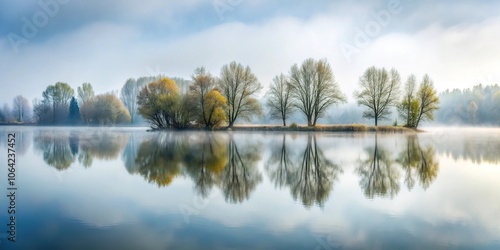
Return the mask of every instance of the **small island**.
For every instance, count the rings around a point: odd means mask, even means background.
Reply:
[[[137,111],[151,127],[153,131],[165,129],[192,129],[254,131],[300,131],[317,132],[321,131],[338,132],[415,132],[421,121],[430,121],[434,119],[434,111],[438,110],[439,99],[430,77],[426,74],[417,87],[417,77],[410,75],[405,84],[402,98],[400,94],[401,77],[397,70],[372,67],[368,68],[359,80],[359,90],[353,93],[358,105],[366,108],[362,117],[374,119],[374,127],[356,124],[348,125],[317,125],[318,119],[324,117],[328,109],[348,101],[335,79],[331,66],[326,59],[317,60],[310,58],[303,61],[301,65],[295,64],[290,68],[289,73],[277,75],[273,80],[264,98],[267,113],[262,109],[261,101],[255,96],[263,87],[249,67],[233,61],[223,66],[219,77],[215,77],[203,67],[195,69],[188,91],[181,91],[174,80],[164,77],[148,84],[141,88],[137,95]],[[250,122],[252,118],[265,116],[273,120],[280,120],[284,126],[263,125],[235,126],[237,121]],[[393,126],[378,126],[379,120],[388,119],[392,108],[397,108],[399,117],[404,121],[403,127]],[[307,126],[287,125],[287,121],[293,113],[300,113],[307,122]]]
[[[362,133],[366,132],[387,133],[415,133],[424,132],[424,130],[417,129],[400,126],[391,126],[385,125],[377,126],[373,126],[361,124],[323,125],[310,126],[304,125],[297,125],[295,123],[289,126],[275,125],[251,125],[247,124],[243,125],[235,125],[231,127],[216,127],[211,129],[203,128],[172,128],[150,129],[149,132],[158,131],[223,131],[230,132],[234,131],[251,132],[327,132],[350,133]]]

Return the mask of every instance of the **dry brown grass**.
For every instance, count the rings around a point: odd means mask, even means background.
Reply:
[[[392,133],[411,133],[420,132],[420,130],[416,130],[408,128],[396,126],[370,126],[359,124],[348,124],[344,125],[319,125],[311,127],[304,125],[299,125],[296,127],[273,125],[236,125],[230,129],[224,128],[220,128],[216,130],[246,131],[288,131],[301,132],[299,131],[308,132],[369,132]]]

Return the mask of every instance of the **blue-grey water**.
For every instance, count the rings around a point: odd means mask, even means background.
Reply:
[[[385,134],[221,132],[146,132],[146,128],[73,128],[51,127],[14,127],[2,126],[0,130],[0,185],[2,196],[0,203],[0,249],[500,249],[500,129],[434,128],[418,135],[398,134]],[[8,133],[16,134],[16,243],[9,241],[8,186]]]

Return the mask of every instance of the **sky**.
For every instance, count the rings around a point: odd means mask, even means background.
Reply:
[[[427,73],[433,79],[437,91],[455,88],[470,88],[479,83],[494,84],[499,82],[500,74],[500,1],[485,1],[448,0],[438,1],[392,0],[352,1],[344,0],[288,1],[244,0],[186,0],[118,1],[46,0],[20,1],[0,0],[0,102],[11,104],[13,96],[22,95],[30,100],[41,99],[46,86],[65,81],[75,89],[85,82],[91,83],[97,94],[119,90],[127,79],[161,74],[189,79],[195,68],[203,66],[215,75],[219,75],[222,65],[235,61],[250,67],[264,87],[262,95],[274,76],[288,72],[291,66],[308,58],[328,60],[342,92],[352,101],[352,93],[357,87],[359,78],[367,68],[372,66],[398,69],[404,81],[412,73],[420,79]]]

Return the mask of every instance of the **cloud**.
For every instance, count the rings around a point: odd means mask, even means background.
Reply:
[[[498,65],[497,59],[500,55],[500,49],[495,45],[500,39],[500,35],[497,31],[500,27],[500,18],[491,18],[480,23],[474,24],[461,24],[447,28],[437,25],[432,25],[414,34],[396,33],[380,37],[364,53],[359,56],[364,62],[368,61],[376,65],[396,68],[406,75],[412,73],[421,76],[427,72],[435,81],[436,86],[440,91],[449,88],[466,88],[479,83],[482,79],[494,74]],[[498,82],[500,75],[494,75],[494,80]]]
[[[327,58],[331,65],[343,92],[351,98],[359,77],[367,67],[374,65],[378,67],[396,67],[405,79],[408,74],[413,73],[421,77],[426,72],[433,78],[438,89],[470,87],[484,78],[498,83],[496,72],[500,50],[495,42],[499,40],[500,18],[488,17],[491,11],[486,11],[483,3],[477,3],[477,9],[486,12],[484,18],[469,9],[474,7],[462,1],[456,4],[442,3],[435,8],[429,8],[429,2],[417,3],[402,1],[404,9],[400,15],[395,15],[367,45],[347,60],[341,48],[342,43],[352,43],[358,28],[364,29],[367,23],[374,19],[370,12],[383,10],[389,1],[380,1],[367,5],[360,2],[320,2],[306,11],[309,15],[295,14],[303,5],[283,5],[282,11],[278,11],[277,4],[243,1],[229,14],[226,21],[219,20],[211,2],[193,0],[184,2],[172,1],[157,1],[148,4],[128,3],[117,5],[110,0],[90,5],[72,1],[39,34],[43,39],[30,41],[16,54],[5,37],[0,37],[0,81],[3,86],[14,86],[0,93],[0,100],[10,103],[13,96],[21,94],[29,98],[41,97],[41,92],[50,84],[60,81],[68,82],[74,88],[85,82],[91,82],[98,93],[120,89],[127,78],[147,75],[157,70],[168,75],[188,78],[196,67],[204,66],[217,76],[222,65],[234,60],[250,66],[261,82],[266,86],[275,75],[287,72],[294,63],[300,63],[307,58]],[[38,9],[20,6],[15,11],[30,14]],[[464,21],[457,21],[455,10],[464,15]],[[64,26],[64,22],[70,23],[67,28],[55,29]],[[19,24],[14,18],[10,22]],[[209,22],[199,24],[203,19]]]

